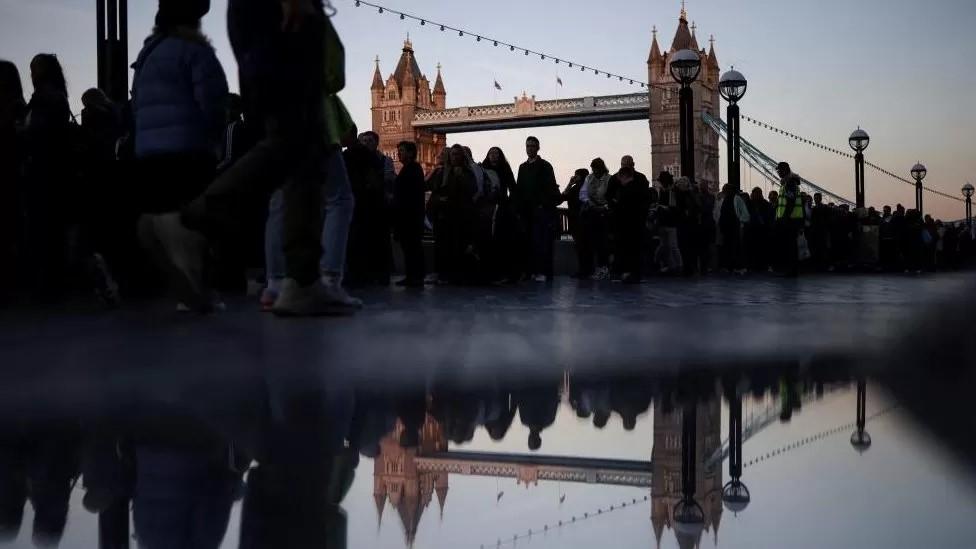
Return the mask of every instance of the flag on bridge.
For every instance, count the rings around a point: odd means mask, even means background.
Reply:
[[[563,82],[560,77],[557,76],[557,82],[559,86],[563,86]]]
[[[494,84],[495,89],[501,91],[502,89],[502,87],[495,79]]]

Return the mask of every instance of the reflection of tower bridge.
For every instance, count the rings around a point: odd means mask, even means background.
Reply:
[[[443,473],[516,479],[519,483],[536,484],[540,481],[549,481],[641,487],[651,487],[653,466],[651,462],[570,457],[450,451],[416,458],[418,471],[425,473]]]

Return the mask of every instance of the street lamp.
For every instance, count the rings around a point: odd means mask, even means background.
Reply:
[[[974,193],[974,186],[970,183],[967,182],[962,188],[962,193],[966,201],[966,217],[967,227],[971,232],[972,228],[972,200]]]
[[[701,59],[696,51],[685,49],[675,53],[671,59],[670,70],[673,79],[681,85],[679,94],[681,175],[687,177],[694,183],[695,175],[694,137],[693,93],[691,85],[698,78],[701,68]]]
[[[915,187],[916,193],[916,209],[920,215],[923,213],[923,189],[922,182],[927,175],[927,170],[925,166],[919,162],[911,169],[911,174],[916,183]]]
[[[866,380],[859,379],[857,385],[856,431],[852,433],[850,440],[851,445],[858,453],[862,454],[871,446],[872,442],[871,436],[865,431],[866,415]]]
[[[742,413],[742,395],[738,390],[734,390],[729,399],[729,472],[731,480],[723,486],[722,500],[726,509],[736,514],[745,510],[751,500],[749,489],[741,482],[742,470],[742,440],[743,436]]]
[[[741,189],[740,179],[741,175],[740,152],[740,111],[737,103],[745,95],[747,88],[747,80],[741,73],[733,69],[720,76],[719,89],[721,95],[729,104],[727,112],[728,138],[727,142],[728,148],[728,182],[737,194]]]
[[[865,181],[864,158],[863,152],[866,150],[870,142],[870,136],[860,127],[852,133],[849,139],[849,143],[852,149],[856,152],[855,159],[855,178],[856,204],[857,208],[865,208]]]

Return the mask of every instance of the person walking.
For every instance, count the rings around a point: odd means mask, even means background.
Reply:
[[[516,188],[518,208],[526,234],[530,235],[529,271],[536,282],[551,282],[553,278],[553,266],[555,210],[559,200],[559,191],[552,165],[539,156],[540,142],[537,137],[531,136],[526,141],[527,160],[519,166]]]
[[[329,155],[339,153],[328,148],[324,97],[344,87],[344,78],[340,71],[342,47],[320,0],[230,0],[228,6],[229,35],[238,63],[246,119],[260,121],[264,131],[254,147],[183,209],[150,217],[144,221],[145,233],[160,243],[167,260],[184,280],[196,310],[205,310],[208,304],[202,293],[200,261],[194,252],[203,246],[193,244],[203,235],[233,234],[240,223],[240,198],[283,186],[284,214],[284,248],[288,274],[273,311],[280,316],[307,316],[327,314],[349,302],[338,290],[336,281],[320,279],[321,187]]]
[[[608,182],[607,199],[610,208],[616,245],[615,270],[625,284],[636,284],[642,282],[644,235],[650,200],[650,184],[646,176],[636,170],[633,157],[629,156],[622,157],[620,170]]]
[[[604,161],[600,158],[596,158],[590,163],[592,172],[584,181],[580,189],[579,197],[585,230],[587,234],[587,249],[590,254],[587,265],[594,264],[596,268],[591,278],[596,281],[609,280],[610,276],[609,266],[610,262],[610,213],[607,195],[611,175]],[[593,264],[593,254],[597,260]]]
[[[425,271],[425,262],[423,246],[424,219],[425,213],[425,185],[423,169],[416,161],[417,149],[415,142],[403,141],[398,146],[398,155],[402,167],[395,180],[393,202],[394,235],[399,242],[403,253],[406,278],[396,283],[399,287],[424,287]]]
[[[720,250],[722,268],[739,275],[745,274],[743,246],[743,232],[744,228],[751,218],[748,207],[745,202],[731,185],[726,184],[716,201],[713,211],[713,220],[718,229],[717,240]]]

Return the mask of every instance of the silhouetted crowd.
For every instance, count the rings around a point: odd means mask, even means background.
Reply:
[[[662,172],[653,183],[625,156],[614,174],[599,157],[575,174],[563,192],[535,137],[526,139],[526,160],[514,169],[500,148],[491,147],[481,163],[461,144],[444,149],[430,174],[420,166],[415,142],[399,143],[396,162],[381,151],[379,134],[358,132],[337,95],[344,85],[342,45],[321,2],[309,0],[230,2],[229,33],[238,63],[242,95],[229,94],[225,73],[199,23],[210,7],[205,0],[160,0],[155,25],[134,62],[131,98],[121,105],[96,88],[83,93],[80,120],[72,114],[63,70],[54,54],[38,54],[29,65],[33,93],[27,102],[15,64],[0,61],[0,221],[0,253],[9,267],[0,270],[3,301],[19,300],[26,294],[40,302],[57,302],[75,293],[94,291],[107,303],[171,291],[182,310],[206,312],[223,307],[220,294],[245,294],[251,272],[264,284],[261,307],[281,315],[348,314],[363,306],[344,287],[391,284],[396,242],[405,275],[399,286],[503,284],[553,281],[558,240],[571,235],[577,258],[577,278],[640,283],[646,274],[699,275],[719,270],[733,273],[877,270],[918,272],[961,267],[973,254],[973,233],[903,208],[855,211],[800,192],[799,180],[785,163],[780,166],[781,188],[764,197],[758,188],[748,195],[727,187],[716,195],[707,185]],[[424,252],[432,240],[433,262]]]

